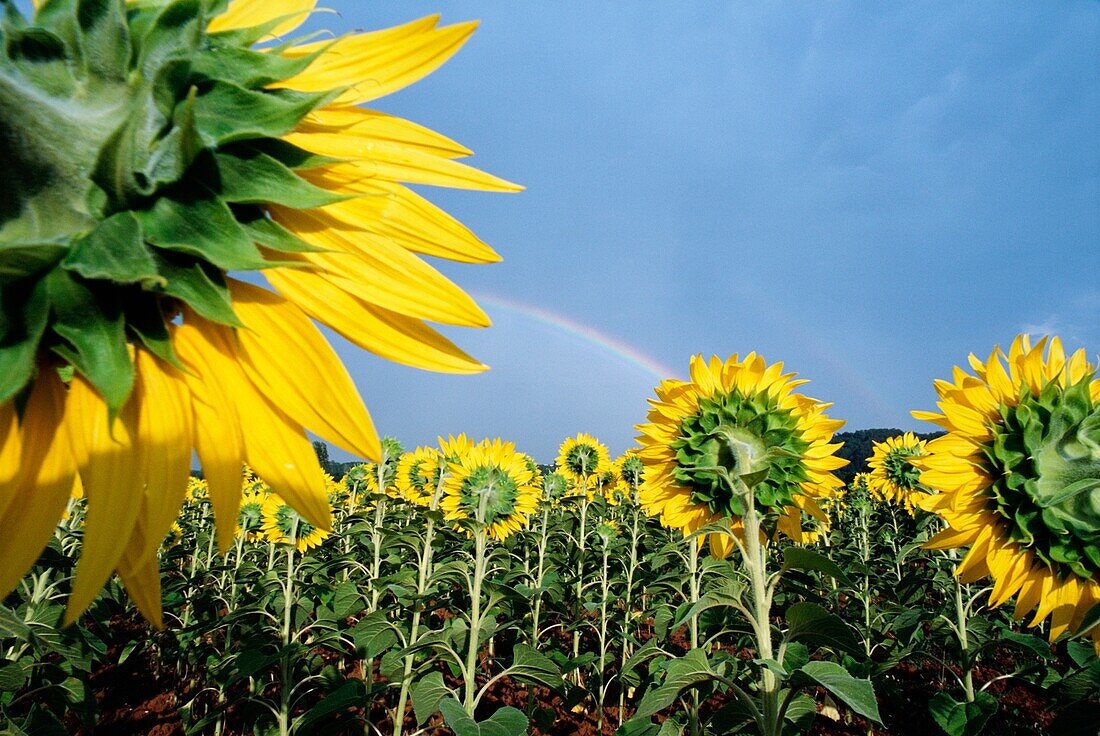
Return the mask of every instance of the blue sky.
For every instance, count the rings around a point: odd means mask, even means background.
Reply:
[[[440,11],[444,23],[481,18],[480,30],[454,59],[427,79],[374,105],[446,133],[475,150],[471,163],[527,186],[518,196],[426,189],[428,196],[467,224],[506,258],[497,266],[440,266],[471,293],[489,296],[490,330],[448,330],[449,335],[493,368],[481,377],[450,377],[394,366],[335,341],[382,433],[397,436],[407,447],[432,442],[439,432],[505,437],[547,462],[563,437],[581,431],[595,433],[617,453],[629,447],[659,375],[593,340],[596,332],[682,374],[692,353],[759,352],[811,380],[805,392],[835,405],[831,413],[854,427],[920,428],[907,411],[934,406],[932,382],[973,351],[986,352],[1022,330],[1059,333],[1070,347],[1100,348],[1100,15],[1098,3],[660,3],[372,2],[329,0],[338,13],[313,20],[339,31],[378,28]],[[550,312],[590,332],[587,339],[528,314]]]

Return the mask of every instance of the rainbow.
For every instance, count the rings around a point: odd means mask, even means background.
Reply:
[[[484,293],[471,293],[472,297],[490,313],[495,309],[530,319],[564,334],[594,346],[628,364],[638,368],[656,381],[679,377],[682,372],[673,369],[622,340],[576,321],[566,316],[538,306]]]

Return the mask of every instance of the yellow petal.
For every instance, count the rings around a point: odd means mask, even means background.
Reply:
[[[191,314],[191,320],[210,341],[225,350],[226,361],[219,358],[219,378],[236,407],[240,422],[246,462],[265,483],[314,526],[327,531],[331,530],[331,512],[323,475],[312,446],[301,427],[273,403],[280,397],[274,396],[270,402],[245,375],[235,348],[235,337],[229,328],[209,322]]]
[[[265,273],[272,286],[314,318],[330,327],[361,348],[392,361],[418,368],[448,373],[469,374],[486,371],[488,367],[469,356],[439,333],[419,320],[401,315],[370,304],[339,288],[314,273],[289,269],[269,269]]]
[[[18,416],[13,402],[8,402],[0,406],[0,519],[2,519],[7,505],[15,498],[20,472],[22,452],[22,433],[19,427]]]
[[[374,426],[353,382],[340,360],[311,321],[294,303],[268,290],[231,279],[229,285],[233,306],[246,328],[237,331],[242,366],[251,381],[263,392],[277,401],[281,409],[297,422],[355,455],[376,460],[382,453]]]
[[[182,374],[176,369],[164,363],[147,351],[138,349],[135,353],[135,364],[141,398],[138,419],[138,443],[145,458],[145,511],[140,518],[145,536],[145,548],[130,560],[133,567],[143,567],[149,558],[155,558],[164,538],[177,520],[185,498],[193,445],[192,413],[189,398]]]
[[[494,263],[502,260],[498,254],[455,218],[402,184],[378,179],[362,179],[355,168],[340,163],[299,173],[305,178],[316,185],[337,193],[367,195],[323,208],[324,212],[332,217],[333,226],[355,232],[367,232],[388,238],[397,244],[413,252],[465,263]]]
[[[66,625],[71,624],[92,602],[112,573],[123,552],[125,540],[129,540],[141,509],[144,492],[145,458],[137,441],[137,417],[141,398],[136,389],[115,420],[109,424],[107,406],[95,389],[78,374],[72,381],[68,399],[68,408],[74,412],[70,425],[70,437],[77,459],[87,501],[84,542],[64,620]]]
[[[488,326],[491,321],[470,297],[446,277],[414,255],[385,238],[363,234],[353,237],[333,226],[332,218],[319,211],[307,212],[273,209],[275,219],[306,241],[335,252],[329,253],[279,254],[284,259],[323,269],[330,281],[342,283],[365,299],[386,309],[410,316],[456,326]]]
[[[120,560],[117,571],[127,593],[145,619],[158,629],[164,629],[161,601],[161,584],[159,566],[159,559],[157,555],[141,557],[141,548],[144,544],[139,540],[134,545],[137,549],[132,550],[128,548]]]
[[[36,380],[25,408],[22,426],[17,432],[8,434],[0,454],[5,454],[9,442],[21,449],[18,472],[0,487],[0,496],[8,497],[5,508],[0,514],[0,599],[6,597],[33,565],[45,547],[63,514],[74,483],[75,465],[66,427],[69,418],[65,411],[66,399],[64,385],[53,371],[43,371]],[[0,466],[0,473],[11,468]]]
[[[402,118],[359,107],[326,107],[312,111],[297,127],[298,131],[306,133],[338,133],[344,136],[362,139],[366,141],[412,148],[444,158],[457,158],[471,155],[473,151],[430,129]]]
[[[293,31],[303,23],[315,7],[317,0],[231,0],[223,13],[213,18],[208,24],[207,29],[212,33],[257,27],[282,18],[282,21],[270,32],[276,37]]]
[[[303,149],[320,155],[343,159],[342,165],[353,172],[356,177],[445,187],[487,191],[512,192],[522,191],[523,187],[459,162],[444,158],[399,144],[374,142],[341,133],[315,133],[295,132],[282,137],[288,142]]]
[[[292,78],[279,82],[277,86],[308,92],[318,92],[348,87],[334,102],[339,105],[357,105],[392,93],[418,81],[445,63],[465,42],[477,27],[477,22],[467,22],[438,28],[434,27],[438,16],[433,16],[398,27],[338,39],[335,43],[325,41],[297,46],[285,51],[284,56],[296,58],[323,50],[322,54],[304,71]]]
[[[226,348],[214,343],[199,327],[200,321],[190,312],[185,312],[184,322],[172,333],[176,352],[188,372],[184,377],[189,389],[194,420],[195,445],[214,511],[218,548],[224,554],[232,545],[237,528],[242,488],[244,449],[240,421],[234,401],[220,377],[229,371],[237,371]]]

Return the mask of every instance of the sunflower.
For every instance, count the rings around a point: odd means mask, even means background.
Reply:
[[[316,527],[284,500],[276,494],[271,494],[266,498],[261,509],[263,537],[273,544],[294,545],[299,554],[319,546],[322,541],[330,535],[330,531]]]
[[[502,541],[525,526],[530,515],[537,509],[541,490],[533,482],[533,475],[521,453],[516,452],[513,443],[486,439],[471,448],[456,461],[450,464],[450,470],[444,480],[444,495],[439,505],[446,519],[456,521],[470,519],[484,529],[489,537]]]
[[[380,473],[384,484],[383,493],[392,498],[403,498],[403,494],[396,484],[397,468],[404,451],[399,441],[391,437],[384,437],[382,441],[382,452],[381,459],[376,463],[370,463],[360,466],[364,476],[360,479],[368,493],[379,493],[379,479]]]
[[[263,523],[263,508],[270,494],[262,482],[247,484],[243,491],[238,516],[238,534],[243,535],[246,542],[257,542],[264,538]]]
[[[162,549],[165,550],[170,549],[180,544],[184,534],[183,529],[178,522],[173,522],[167,534],[162,542]]]
[[[558,471],[570,481],[576,489],[591,496],[592,491],[591,486],[600,475],[610,471],[610,461],[607,448],[595,438],[585,433],[581,433],[576,436],[568,438],[560,445],[557,466]]]
[[[867,475],[868,488],[873,497],[904,507],[912,515],[922,499],[928,495],[920,483],[921,470],[913,463],[927,453],[927,443],[911,432],[906,433],[873,444],[873,453],[867,464],[872,469]]]
[[[783,373],[782,363],[769,365],[753,352],[742,360],[736,354],[724,361],[714,355],[708,362],[700,354],[691,358],[690,381],[665,380],[656,389],[656,399],[650,399],[649,423],[638,426],[641,448],[637,453],[646,467],[639,494],[641,506],[650,516],[659,515],[662,523],[688,536],[710,523],[729,518],[736,531],[744,510],[741,486],[752,488],[756,507],[773,518],[777,530],[800,543],[802,511],[824,522],[827,518],[817,505],[817,499],[832,497],[843,484],[832,472],[847,463],[834,455],[840,444],[829,444],[833,434],[843,423],[823,414],[829,405],[793,392],[805,382]],[[725,534],[709,534],[710,553],[720,559],[729,553],[733,543]]]
[[[948,434],[928,442],[926,455],[917,459],[922,484],[941,493],[924,498],[921,507],[940,516],[949,525],[925,545],[933,549],[970,548],[955,572],[964,584],[988,577],[993,579],[992,604],[1001,605],[1016,595],[1014,618],[1022,618],[1035,609],[1030,627],[1050,618],[1050,641],[1067,631],[1076,631],[1090,608],[1100,603],[1100,381],[1083,348],[1067,358],[1059,338],[1043,339],[1033,345],[1027,335],[1019,335],[1006,354],[997,346],[985,361],[971,354],[969,361],[973,374],[956,367],[952,381],[936,381],[939,412],[914,412],[914,416],[940,425]],[[1100,628],[1090,633],[1100,654]]]
[[[0,64],[0,155],[7,164],[0,228],[0,437],[0,598],[14,588],[47,543],[79,474],[88,496],[87,531],[65,619],[68,624],[86,609],[114,570],[148,619],[161,623],[156,549],[181,509],[193,450],[198,454],[216,514],[218,545],[225,552],[234,539],[244,460],[317,529],[330,529],[330,508],[306,429],[360,457],[378,458],[379,438],[350,378],[313,319],[359,346],[398,363],[444,372],[475,373],[486,369],[424,322],[487,327],[489,319],[466,294],[419,256],[475,263],[499,261],[493,249],[405,184],[516,192],[521,188],[460,163],[470,150],[416,124],[359,106],[415,83],[444,63],[472,34],[475,23],[439,26],[435,15],[399,27],[305,43],[283,40],[312,13],[316,0],[101,0],[49,0],[27,20],[8,2]],[[228,275],[262,269],[270,290]]]
[[[540,484],[542,489],[541,500],[544,504],[551,506],[556,506],[567,494],[569,487],[568,482],[564,476],[557,472],[553,472],[542,476]]]
[[[626,503],[632,503],[641,484],[644,471],[643,463],[634,451],[628,451],[614,461],[612,465],[613,484],[604,490],[609,504],[617,506]]]
[[[435,480],[440,459],[438,449],[431,447],[423,446],[402,455],[398,463],[395,478],[395,483],[402,496],[411,503],[425,507],[429,505],[435,492]]]

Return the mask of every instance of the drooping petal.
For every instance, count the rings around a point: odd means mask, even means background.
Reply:
[[[76,467],[66,427],[72,421],[66,410],[65,388],[55,372],[43,371],[36,380],[25,410],[23,424],[13,432],[10,424],[0,454],[4,461],[0,466],[0,498],[7,499],[0,513],[0,599],[6,597],[36,561],[49,540],[63,513],[73,487]],[[19,458],[6,457],[9,443],[20,451]],[[9,473],[13,460],[17,462],[18,470],[13,474]]]
[[[72,382],[68,398],[68,410],[72,410],[72,419],[68,422],[70,439],[76,456],[87,502],[84,542],[64,620],[66,625],[71,624],[92,602],[114,570],[124,550],[124,540],[129,540],[142,507],[146,459],[138,440],[138,416],[142,397],[137,387],[117,417],[109,423],[107,405],[89,382],[77,373]]]
[[[184,377],[189,389],[194,420],[195,445],[214,511],[218,548],[224,554],[231,547],[235,535],[241,498],[245,454],[240,421],[236,404],[221,377],[229,369],[225,364],[232,359],[224,350],[197,326],[199,319],[188,311],[183,322],[174,332],[174,343],[178,356],[187,370]]]

